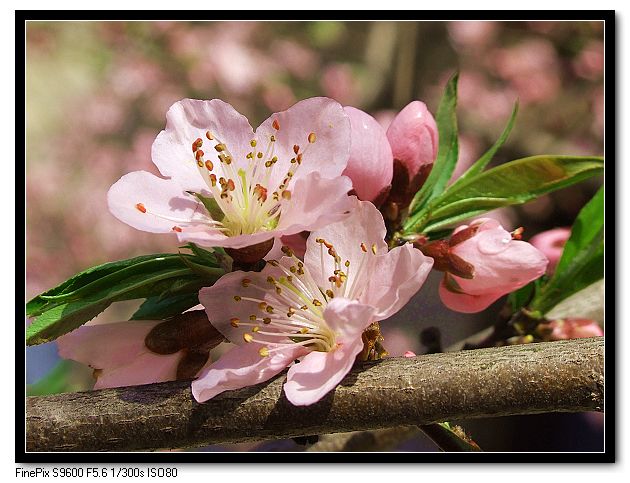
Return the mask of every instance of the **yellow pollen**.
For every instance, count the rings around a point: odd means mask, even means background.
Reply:
[[[252,335],[248,333],[244,333],[243,336],[244,341],[248,343],[251,343],[253,341],[253,337]]]
[[[300,333],[304,334],[308,333],[309,329],[305,327],[304,327],[300,329]]]
[[[322,306],[322,302],[317,299],[313,299],[312,304],[313,302],[313,305],[318,307],[321,306]]]
[[[199,167],[203,167],[204,165],[203,161],[199,160],[198,162],[197,160],[197,163]]]
[[[263,153],[262,152],[258,152],[257,154],[257,158],[259,158],[259,159],[263,157]]]
[[[269,351],[267,347],[261,347],[263,348],[259,349],[259,353],[261,357],[266,357],[269,355]]]
[[[332,290],[328,289],[327,291],[326,289],[326,295],[330,298],[334,298],[334,292],[333,294]]]
[[[268,283],[273,284],[275,283],[275,280],[273,276],[268,276],[267,279],[266,279]]]
[[[256,147],[257,142],[255,141],[257,140],[251,140],[250,142],[250,146],[252,147]]]
[[[344,264],[347,268],[350,266],[350,262],[351,261],[347,260],[346,261]]]
[[[290,200],[291,198],[291,191],[286,190],[282,192],[282,197],[287,200]]]
[[[258,305],[258,306],[260,310],[264,310],[266,308],[267,304],[266,302],[260,302]]]
[[[308,136],[308,142],[312,144],[313,143],[316,141],[316,134],[313,132],[311,132]]]
[[[377,253],[377,248],[376,244],[372,244],[371,249],[374,255],[378,254]]]
[[[304,305],[299,308],[302,310],[307,310],[308,308],[308,306],[306,305]]]
[[[273,313],[274,310],[272,306],[268,305],[265,309],[266,312],[269,313]]]
[[[252,332],[257,333],[260,329],[260,327],[259,326],[255,326],[252,328]]]
[[[222,143],[215,145],[214,148],[217,152],[221,152],[225,150],[226,146],[223,144]]]
[[[249,316],[249,320],[251,321],[255,321],[257,318],[258,317],[254,314],[253,314]]]

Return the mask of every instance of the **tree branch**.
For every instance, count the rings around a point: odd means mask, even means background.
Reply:
[[[587,339],[513,346],[420,356],[413,358],[391,358],[356,366],[336,389],[318,403],[307,407],[293,407],[282,394],[283,374],[268,382],[239,390],[226,392],[201,405],[194,401],[187,381],[26,398],[26,451],[110,451],[194,447],[217,443],[229,443],[425,424],[443,421],[522,414],[603,410],[603,337]]]

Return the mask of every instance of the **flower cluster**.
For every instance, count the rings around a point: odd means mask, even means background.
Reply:
[[[437,154],[438,134],[435,121],[423,102],[415,101],[406,106],[385,130],[370,114],[327,98],[310,98],[271,116],[254,131],[245,117],[224,102],[185,99],[174,104],[167,113],[167,124],[153,144],[152,158],[163,178],[141,170],[124,176],[108,191],[109,210],[120,220],[142,231],[174,234],[178,240],[210,247],[224,247],[242,269],[226,273],[214,285],[201,289],[198,296],[208,319],[193,315],[166,322],[148,321],[109,325],[87,325],[60,339],[61,355],[89,364],[99,373],[97,388],[196,377],[191,388],[196,400],[204,402],[225,391],[263,382],[289,367],[283,392],[293,405],[310,405],[320,400],[338,384],[365,350],[367,329],[397,313],[423,285],[432,268],[445,273],[439,292],[444,305],[459,312],[480,312],[502,296],[543,275],[549,261],[541,251],[521,239],[521,229],[510,233],[493,219],[480,219],[454,229],[448,239],[388,245],[388,231],[379,208],[385,201],[403,209],[428,176]],[[213,362],[208,351],[226,339],[235,346]],[[264,258],[264,267],[256,266]]]

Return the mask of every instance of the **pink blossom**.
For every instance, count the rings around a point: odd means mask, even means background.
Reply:
[[[554,229],[542,232],[532,237],[530,243],[539,250],[545,254],[549,261],[547,268],[547,273],[553,273],[562,255],[565,244],[571,234],[571,229],[567,227],[560,227]]]
[[[467,313],[480,312],[502,296],[515,290],[543,275],[548,262],[544,254],[529,243],[516,239],[520,235],[508,232],[495,220],[487,218],[473,221],[470,226],[464,225],[456,229],[449,240],[439,240],[420,247],[425,254],[435,259],[435,268],[446,272],[439,289],[440,296],[444,304],[452,310]]]
[[[166,321],[158,320],[139,320],[111,323],[98,323],[97,319],[57,339],[59,356],[74,360],[93,367],[96,380],[95,389],[155,383],[194,377],[209,360],[209,351],[225,340],[208,322],[205,312],[194,308]]]
[[[96,325],[85,325],[57,339],[59,354],[62,358],[71,359],[90,366],[95,370],[96,383],[94,387],[96,389],[154,383],[175,380],[178,364],[183,355],[182,351],[165,355],[153,353],[144,345],[145,337],[160,321],[130,321]]]
[[[343,108],[350,120],[352,141],[348,164],[343,174],[347,176],[352,180],[354,189],[359,199],[373,202],[377,205],[386,197],[391,184],[393,173],[393,157],[389,142],[384,129],[372,116],[356,108],[348,106]]]
[[[347,219],[314,232],[309,236],[303,263],[288,250],[286,256],[276,261],[270,261],[261,272],[233,272],[225,275],[213,286],[200,290],[200,300],[205,307],[212,324],[230,341],[238,345],[206,369],[192,385],[193,394],[198,401],[203,402],[225,391],[263,382],[290,366],[284,388],[288,400],[295,405],[308,405],[317,402],[338,384],[350,369],[363,347],[361,332],[373,322],[387,318],[398,311],[422,285],[432,267],[432,261],[408,244],[388,251],[384,239],[386,231],[382,215],[371,203],[356,201],[356,208]]]
[[[401,110],[391,123],[387,131],[387,136],[393,153],[395,168],[394,184],[392,188],[394,192],[401,191],[415,193],[424,180],[437,155],[438,143],[438,133],[437,126],[433,117],[423,102],[413,101]]]
[[[604,332],[595,320],[576,318],[569,318],[565,319],[559,319],[553,320],[548,324],[553,330],[550,336],[550,340],[560,340],[603,336]]]
[[[350,179],[341,175],[347,164],[350,147],[350,123],[340,104],[325,98],[312,98],[297,103],[286,111],[272,115],[254,132],[246,119],[228,104],[217,99],[209,101],[185,99],[174,104],[168,111],[166,129],[159,134],[152,146],[152,158],[165,180],[144,171],[130,172],[112,186],[108,194],[109,209],[118,218],[136,229],[156,233],[175,233],[181,242],[190,241],[201,245],[240,248],[266,242],[278,237],[315,229],[344,218],[352,203],[347,195],[351,187]],[[200,196],[210,200],[215,206],[203,206]]]

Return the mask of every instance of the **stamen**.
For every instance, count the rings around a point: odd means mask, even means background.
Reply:
[[[206,134],[205,134],[208,139],[212,141],[213,139],[214,141],[214,136],[209,132],[211,131],[206,131]]]
[[[246,332],[246,333],[243,334],[243,338],[246,343],[251,343],[253,340],[254,339],[252,335]]]
[[[277,119],[274,119],[273,123],[272,121],[272,126],[275,130],[279,131],[280,129],[280,125]]]
[[[135,206],[137,210],[143,213],[146,213],[147,210],[146,210],[145,206],[141,203],[137,203]]]
[[[308,136],[308,142],[312,144],[316,141],[316,134],[313,132],[311,132]]]
[[[173,231],[178,232],[182,232],[182,228],[178,226],[173,226],[172,229]]]
[[[230,325],[235,328],[238,328],[240,320],[241,319],[235,318],[231,318],[230,321]]]

